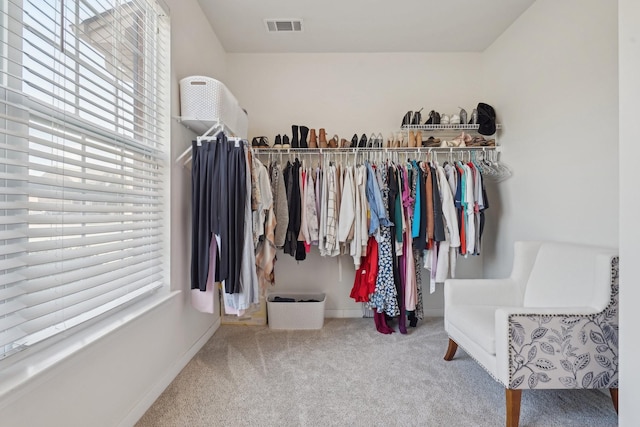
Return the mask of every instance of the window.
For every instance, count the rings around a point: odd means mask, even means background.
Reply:
[[[155,0],[7,0],[0,7],[0,358],[6,357],[43,340],[90,321],[148,295],[168,283],[168,174],[165,167],[168,154],[169,110],[169,19],[165,9]]]

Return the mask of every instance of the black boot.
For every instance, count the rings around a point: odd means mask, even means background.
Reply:
[[[300,148],[299,144],[298,127],[297,125],[292,125],[292,133],[293,135],[291,141],[291,148],[298,149],[296,148]]]
[[[308,148],[307,139],[308,134],[309,132],[309,128],[305,126],[301,126],[299,127],[300,131],[300,140],[299,144],[300,148],[304,148],[304,149]]]
[[[273,147],[274,148],[279,149],[283,148],[282,145],[282,139],[280,134],[278,134],[277,136],[276,134],[275,141]]]

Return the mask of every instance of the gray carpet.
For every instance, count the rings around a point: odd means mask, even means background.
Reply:
[[[407,334],[382,335],[375,331],[373,319],[326,319],[323,329],[311,331],[274,331],[267,327],[223,325],[197,354],[138,422],[136,427],[192,426],[503,426],[505,417],[504,389],[460,349],[452,362],[443,361],[447,340],[441,318],[430,318],[421,322]],[[609,397],[598,390],[547,391],[525,390],[522,396],[520,427],[568,427],[617,426],[617,417]]]

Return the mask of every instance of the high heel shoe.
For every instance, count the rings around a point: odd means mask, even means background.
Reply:
[[[402,124],[401,126],[409,125],[412,123],[413,119],[413,113],[412,111],[408,111],[404,116],[402,120]]]
[[[371,133],[369,137],[367,147],[370,148],[374,148],[376,143],[376,137],[374,133]]]
[[[394,133],[391,133],[385,144],[385,148],[393,148],[394,144],[394,141],[395,137]]]
[[[465,109],[464,108],[460,108],[460,113],[459,113],[461,125],[462,124],[464,125],[467,124],[467,113]]]
[[[410,131],[408,135],[408,140],[407,147],[410,148],[415,148],[416,140],[414,131]]]
[[[358,144],[358,148],[365,148],[367,145],[367,138],[365,134],[362,134],[362,135]]]
[[[431,125],[436,123],[434,123],[435,115],[435,111],[433,110],[431,110],[429,114],[428,118],[424,124],[427,125]]]
[[[414,147],[421,147],[423,143],[422,138],[422,132],[423,131],[417,130],[415,134],[415,143]]]
[[[354,134],[351,140],[350,148],[356,148],[358,145],[358,135],[356,134]]]
[[[478,113],[476,108],[474,108],[471,114],[471,120],[470,118],[469,124],[474,125],[478,124]]]
[[[411,123],[411,125],[420,125],[421,123],[421,112],[423,108],[420,109],[420,110],[413,113],[413,117]]]
[[[444,114],[442,114],[440,118],[440,124],[446,125],[450,124],[450,119],[448,115]]]

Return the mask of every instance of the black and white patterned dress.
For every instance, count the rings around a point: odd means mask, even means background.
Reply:
[[[369,305],[373,309],[380,313],[384,313],[392,317],[397,317],[400,313],[397,298],[397,293],[393,276],[392,253],[392,245],[391,241],[392,237],[390,227],[386,226],[380,225],[380,238],[378,241],[378,274],[376,278],[375,292],[372,294]],[[382,182],[381,191],[384,205],[388,215],[388,200],[387,169],[384,167],[378,167],[375,172],[381,174],[381,178],[378,182]]]

